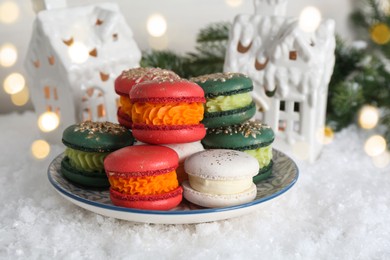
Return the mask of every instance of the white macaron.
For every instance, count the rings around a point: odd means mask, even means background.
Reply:
[[[256,186],[253,182],[253,177],[259,172],[259,165],[257,160],[253,157],[243,152],[233,150],[221,149],[212,149],[196,153],[187,158],[184,165],[185,171],[189,176],[189,180],[182,183],[184,191],[183,196],[189,201],[195,204],[205,207],[224,207],[237,205],[249,202],[255,199],[257,192]]]

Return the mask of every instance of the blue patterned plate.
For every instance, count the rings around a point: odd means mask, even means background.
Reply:
[[[102,215],[135,222],[171,224],[197,223],[214,221],[231,218],[243,215],[253,211],[259,208],[263,202],[270,200],[282,194],[291,188],[296,182],[298,178],[298,169],[294,161],[284,154],[276,150],[273,150],[273,172],[270,178],[257,184],[257,196],[254,201],[236,206],[220,208],[201,208],[185,200],[175,209],[168,211],[163,211],[141,210],[125,208],[116,206],[111,203],[108,190],[97,190],[82,188],[71,183],[61,175],[60,170],[61,161],[65,154],[61,154],[54,159],[49,166],[48,171],[48,177],[50,182],[59,194],[78,206]]]

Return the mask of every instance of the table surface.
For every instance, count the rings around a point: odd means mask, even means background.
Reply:
[[[262,207],[250,214],[229,220],[199,224],[173,225],[141,224],[101,216],[83,209],[62,198],[52,187],[47,178],[47,168],[52,159],[65,149],[61,146],[53,146],[49,157],[43,160],[34,159],[30,151],[31,143],[40,137],[36,125],[36,117],[31,111],[21,114],[0,115],[1,136],[0,177],[1,190],[0,195],[0,259],[15,259],[158,259],[327,259],[384,259],[390,257],[390,167],[380,169],[375,167],[371,159],[363,151],[364,139],[368,134],[352,126],[336,135],[334,142],[325,147],[319,159],[313,165],[296,159],[301,175],[296,185],[286,193],[276,199],[265,202]]]

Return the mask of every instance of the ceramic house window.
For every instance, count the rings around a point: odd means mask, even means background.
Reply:
[[[106,121],[107,119],[107,114],[105,102],[104,93],[101,89],[95,87],[91,87],[86,90],[82,98],[82,120],[84,121],[88,120],[97,121]]]
[[[57,87],[49,86],[47,86],[47,85],[43,87],[43,93],[46,104],[46,111],[53,112],[57,113],[58,116],[60,116],[60,109],[58,103],[59,97]]]
[[[279,118],[278,126],[278,130],[282,132],[293,132],[299,135],[301,134],[300,119],[300,106],[301,106],[299,102],[289,101],[280,101]]]

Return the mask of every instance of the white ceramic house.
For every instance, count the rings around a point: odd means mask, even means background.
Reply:
[[[142,54],[133,38],[133,34],[116,4],[108,3],[89,5],[69,8],[63,7],[39,11],[33,26],[33,31],[25,62],[33,104],[38,116],[46,111],[53,111],[60,117],[60,127],[44,136],[51,141],[60,140],[63,131],[68,125],[85,120],[104,121],[111,121],[116,122],[117,98],[114,89],[114,80],[123,70],[139,66],[139,62]],[[40,4],[34,4],[35,8],[53,7],[50,2],[42,0]]]
[[[333,70],[335,60],[334,53],[335,47],[334,24],[333,20],[323,20],[315,32],[304,32],[299,26],[298,19],[281,16],[287,0],[257,0],[255,3],[256,13],[252,15],[238,15],[234,21],[229,40],[225,62],[224,71],[240,72],[248,75],[254,81],[254,91],[253,96],[258,106],[259,110],[257,117],[272,127],[276,134],[275,147],[285,151],[291,151],[294,145],[303,145],[307,147],[308,160],[313,161],[318,157],[323,145],[323,140],[328,86]],[[266,15],[262,10],[269,10]],[[270,12],[274,7],[276,11]]]

